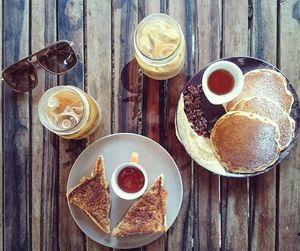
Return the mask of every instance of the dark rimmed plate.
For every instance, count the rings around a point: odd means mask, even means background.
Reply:
[[[294,98],[294,102],[291,110],[290,115],[295,121],[295,134],[293,139],[289,146],[280,153],[279,157],[275,163],[271,166],[260,172],[246,174],[240,173],[235,173],[225,172],[224,176],[231,177],[250,177],[259,175],[265,173],[269,171],[279,164],[283,160],[284,160],[291,150],[295,145],[299,135],[300,111],[299,100],[294,88],[286,76],[277,68],[271,64],[263,60],[251,57],[227,57],[229,58],[224,58],[216,61],[225,60],[234,63],[239,66],[244,74],[250,71],[258,69],[271,69],[276,71],[282,74],[286,78],[287,82],[287,88],[292,94]],[[215,62],[212,62],[197,72],[189,81],[183,89],[183,93],[185,92],[188,86],[192,85],[196,85],[202,82],[202,77],[204,72],[208,66]],[[211,108],[206,106],[207,111],[213,107],[211,104]],[[179,135],[177,132],[177,136],[180,142],[181,140]],[[206,167],[202,166],[207,169],[213,171]]]

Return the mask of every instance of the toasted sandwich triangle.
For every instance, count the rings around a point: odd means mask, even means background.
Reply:
[[[108,190],[108,185],[105,177],[104,160],[103,156],[99,156],[94,165],[93,170],[91,177],[81,177],[80,184],[71,189],[67,194],[68,201],[74,204],[80,208],[85,211],[85,212],[101,230],[108,234],[110,231],[110,222],[109,218],[110,210],[110,196]]]
[[[167,224],[166,221],[166,201],[167,193],[163,185],[163,174],[157,178],[149,189],[145,192],[143,196],[133,203],[133,204],[129,209],[126,214],[116,228],[113,229],[112,234],[118,236],[125,236],[137,234],[145,234],[154,233],[165,232]]]

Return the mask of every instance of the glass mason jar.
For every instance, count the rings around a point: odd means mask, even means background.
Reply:
[[[185,41],[183,33],[177,21],[172,17],[168,15],[160,13],[156,13],[148,16],[143,19],[136,28],[134,35],[134,48],[136,59],[144,74],[154,79],[161,80],[172,78],[180,72],[184,64],[185,56]]]
[[[82,90],[73,86],[67,85],[65,86],[58,86],[51,88],[44,93],[41,98],[38,105],[38,110],[40,121],[45,127],[59,136],[68,139],[78,139],[85,138],[92,134],[98,128],[100,120],[100,115],[99,108],[95,100]]]

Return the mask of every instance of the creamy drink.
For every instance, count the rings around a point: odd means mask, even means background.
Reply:
[[[162,80],[170,78],[178,74],[183,67],[185,55],[185,40],[181,28],[175,19],[170,16],[165,14],[157,13],[148,16],[141,21],[135,31],[134,38],[134,44],[136,59],[144,74],[154,79]]]
[[[67,139],[78,139],[87,137],[93,133],[98,127],[100,120],[100,115],[99,108],[94,99],[80,89],[73,86],[58,86],[50,89],[44,93],[39,103],[39,117],[44,126],[48,129],[60,136]]]

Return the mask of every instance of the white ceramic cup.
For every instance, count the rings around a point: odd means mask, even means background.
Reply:
[[[127,200],[132,200],[136,199],[142,195],[146,190],[148,186],[148,177],[146,172],[143,167],[134,162],[130,162],[119,165],[115,170],[114,169],[111,179],[111,186],[116,195],[121,198]],[[127,167],[134,167],[138,169],[143,173],[144,177],[144,185],[142,188],[142,189],[135,193],[129,193],[122,190],[118,184],[118,176],[121,171],[122,170]]]
[[[242,90],[244,85],[244,76],[240,68],[235,64],[228,61],[219,61],[210,65],[205,71],[202,78],[202,87],[205,95],[209,101],[211,103],[216,105],[219,104],[224,104],[232,100],[238,96]],[[212,92],[208,87],[208,79],[211,74],[217,70],[225,70],[227,71],[233,76],[234,80],[234,85],[232,90],[226,94],[218,95]]]

